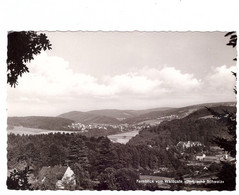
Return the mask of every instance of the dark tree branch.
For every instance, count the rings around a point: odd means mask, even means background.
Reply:
[[[7,63],[7,82],[11,87],[14,86],[15,88],[18,83],[18,79],[20,75],[20,78],[24,72],[25,73],[29,72],[29,70],[25,63],[27,63],[34,59],[34,55],[36,55],[40,54],[42,50],[49,50],[51,49],[51,45],[46,35],[42,33],[38,34],[36,32],[32,31],[24,31],[20,32],[10,32],[8,35],[8,42]]]

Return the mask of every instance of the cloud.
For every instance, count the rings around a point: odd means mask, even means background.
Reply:
[[[88,94],[92,94],[94,91],[96,95],[101,91],[106,91],[105,86],[97,83],[97,79],[90,75],[72,72],[74,71],[69,67],[69,63],[63,59],[59,57],[55,56],[49,56],[43,51],[42,54],[36,57],[32,64],[29,64],[30,69],[30,73],[23,75],[23,77],[19,78],[19,85],[17,89],[21,91],[29,94],[33,94],[40,95],[42,94],[46,96],[64,96],[68,94],[73,93],[80,95]]]
[[[93,77],[92,75],[74,72],[70,67],[68,62],[61,58],[56,56],[48,56],[44,51],[41,55],[36,57],[32,64],[29,64],[30,69],[30,73],[23,75],[23,77],[19,78],[19,83],[18,90],[19,90],[27,94],[31,94],[49,96],[69,96],[67,95],[84,96],[111,97],[120,96],[150,96],[157,93],[159,95],[171,92],[180,91],[184,90],[185,91],[191,90],[200,86],[200,81],[195,78],[192,74],[184,74],[173,67],[167,67],[167,66],[160,70],[145,67],[142,69],[134,72],[111,76],[107,76],[100,78]]]
[[[149,76],[147,77],[154,78],[160,80],[161,84],[161,88],[162,87],[170,91],[181,91],[181,90],[185,91],[189,91],[199,88],[201,85],[201,80],[196,79],[193,74],[182,73],[181,71],[176,69],[177,68],[171,67],[166,66],[160,70],[158,70],[154,68],[149,68],[145,67],[141,72],[147,75]]]
[[[121,94],[125,92],[131,93],[140,94],[148,93],[153,90],[160,85],[161,82],[159,80],[147,78],[147,77],[143,75],[139,75],[136,73],[126,73],[128,74],[117,75],[109,79],[108,81],[110,88],[112,87],[115,91],[117,93],[121,93]]]
[[[40,55],[35,57],[30,65],[29,63],[30,73],[24,74],[19,80],[19,85],[14,89],[9,87],[8,94],[10,104],[15,105],[20,101],[24,106],[28,103],[39,105],[48,104],[49,107],[50,103],[53,110],[55,105],[64,107],[65,104],[77,104],[79,101],[81,105],[86,104],[97,104],[101,104],[105,106],[109,105],[113,108],[117,108],[118,103],[127,104],[123,107],[128,107],[132,104],[137,110],[137,106],[147,105],[151,107],[156,106],[161,102],[162,106],[168,105],[172,105],[179,103],[183,105],[192,104],[195,102],[201,102],[226,101],[232,99],[233,95],[233,88],[235,84],[235,80],[230,71],[235,71],[235,67],[220,66],[215,69],[203,78],[198,79],[193,74],[185,73],[173,67],[165,66],[159,69],[149,67],[145,67],[140,69],[136,69],[132,72],[123,74],[103,76],[98,78],[88,74],[79,73],[72,70],[68,62],[62,58],[55,56],[48,56],[44,51]]]
[[[236,80],[234,76],[232,76],[232,71],[235,72],[236,72],[236,66],[226,67],[228,66],[224,65],[219,67],[218,67],[210,74],[205,79],[209,89],[211,90],[214,89],[214,90],[222,93],[226,93],[229,91],[233,92],[232,91],[233,86],[234,88],[235,82]]]

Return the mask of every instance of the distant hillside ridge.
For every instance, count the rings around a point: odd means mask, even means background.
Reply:
[[[198,110],[202,108],[208,107],[225,106],[236,106],[236,102],[226,102],[224,103],[212,103],[196,105],[179,108],[172,108],[166,107],[149,109],[141,110],[119,110],[115,109],[95,110],[89,111],[87,112],[73,111],[61,114],[56,117],[31,116],[23,117],[9,117],[7,122],[9,127],[18,126],[33,128],[47,129],[52,130],[56,130],[63,129],[69,125],[75,122],[86,124],[109,124],[113,125],[129,123],[127,124],[142,123],[148,120],[155,119],[156,122],[161,122],[167,120],[171,120],[175,118],[179,119],[185,117]]]
[[[155,111],[161,111],[173,109],[174,108],[166,107],[158,107],[160,108],[156,108],[141,110],[127,110],[111,109],[93,110],[86,112],[89,113],[104,116],[113,117],[119,119],[125,119],[138,116],[144,114]]]
[[[74,121],[77,122],[85,124],[90,124],[94,123],[99,124],[118,124],[121,122],[115,118],[106,116],[98,115],[90,113],[77,111],[71,111],[73,112],[69,112],[59,115],[58,117],[66,118]]]
[[[195,105],[178,108],[173,108],[165,110],[159,111],[154,111],[147,113],[134,117],[129,118],[122,121],[122,123],[137,123],[149,120],[155,119],[159,119],[162,117],[174,115],[175,118],[183,118],[196,111],[202,108],[208,107],[227,106],[236,106],[236,102],[221,102],[219,103],[208,103]]]
[[[141,131],[138,135],[130,140],[128,144],[139,145],[147,145],[149,144],[153,146],[158,146],[164,148],[170,145],[176,145],[180,141],[199,141],[206,145],[212,145],[211,141],[213,137],[219,135],[226,138],[230,137],[227,132],[225,124],[219,123],[216,118],[213,117],[209,111],[205,107],[193,112],[184,118],[171,120],[172,121],[164,121],[158,125]],[[232,112],[236,112],[236,107],[230,106],[217,106],[212,108],[216,111],[220,113],[225,111]]]
[[[28,116],[26,117],[8,117],[7,122],[8,126],[20,126],[32,128],[46,129],[53,130],[59,130],[63,129],[74,122],[74,120],[58,117],[53,117],[35,116]]]
[[[129,124],[138,123],[142,123],[145,121],[155,119],[164,120],[166,119],[161,119],[161,117],[167,117],[172,115],[177,118],[182,118],[187,116],[191,113],[199,109],[206,107],[213,107],[222,105],[229,106],[234,106],[237,104],[234,102],[221,102],[219,103],[208,103],[202,104],[183,107],[179,108],[163,107],[141,110],[129,110],[109,109],[93,110],[85,112],[79,111],[72,111],[65,113],[59,115],[58,117],[66,118],[69,119],[85,124],[90,124],[94,123],[101,124],[123,124],[127,123]]]

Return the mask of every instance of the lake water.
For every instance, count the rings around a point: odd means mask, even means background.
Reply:
[[[136,136],[139,132],[139,130],[136,130],[128,132],[118,134],[106,136],[113,142],[116,143],[126,144],[131,138]]]
[[[8,134],[12,133],[15,134],[24,135],[22,134],[29,135],[35,135],[42,134],[57,133],[77,133],[77,131],[69,131],[57,130],[53,130],[39,129],[35,128],[19,127],[14,127],[14,129],[8,130],[7,131]]]
[[[15,134],[24,135],[22,134],[29,135],[48,134],[51,133],[78,133],[78,131],[72,131],[54,130],[50,130],[34,128],[20,127],[14,127],[14,129],[8,130],[7,131],[8,134],[12,133]],[[132,137],[136,136],[139,132],[139,130],[134,130],[132,131],[127,132],[111,135],[107,136],[112,142],[117,143],[126,144]]]

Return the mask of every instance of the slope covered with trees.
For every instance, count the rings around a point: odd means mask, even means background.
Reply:
[[[192,113],[186,117],[181,119],[177,119],[170,121],[163,121],[160,125],[147,129],[140,131],[139,135],[131,139],[129,143],[133,145],[148,144],[155,146],[159,146],[163,148],[167,147],[169,145],[176,145],[180,141],[199,141],[206,145],[212,145],[211,141],[215,135],[220,135],[223,137],[229,137],[228,133],[226,132],[226,128],[225,124],[218,123],[217,119],[212,117],[206,108],[204,108]],[[236,108],[234,107],[219,106],[212,108],[216,110],[220,113],[224,112],[226,110],[231,111],[235,111]]]
[[[70,125],[74,122],[73,120],[57,117],[50,117],[34,116],[31,116],[27,117],[8,117],[7,122],[8,126],[20,126],[32,128],[46,129],[53,130],[59,130],[63,129],[68,126],[66,125]]]
[[[125,119],[135,117],[148,113],[156,111],[163,111],[173,109],[169,107],[159,107],[161,108],[156,108],[141,110],[123,110],[113,109],[95,110],[89,111],[86,113],[90,113],[105,116],[113,117],[119,119]]]
[[[90,124],[94,123],[103,124],[118,124],[120,123],[117,119],[112,117],[104,116],[99,115],[85,112],[75,111],[71,111],[73,112],[70,112],[59,115],[59,117],[66,118],[72,120],[76,121],[74,122],[79,122],[85,124]]]
[[[122,123],[137,123],[142,122],[153,119],[158,119],[161,117],[169,116],[172,115],[176,118],[182,118],[196,111],[206,107],[228,106],[235,106],[235,102],[222,102],[218,103],[210,103],[195,105],[178,108],[174,108],[158,110],[155,110],[141,114],[137,116],[128,118],[122,121]]]

